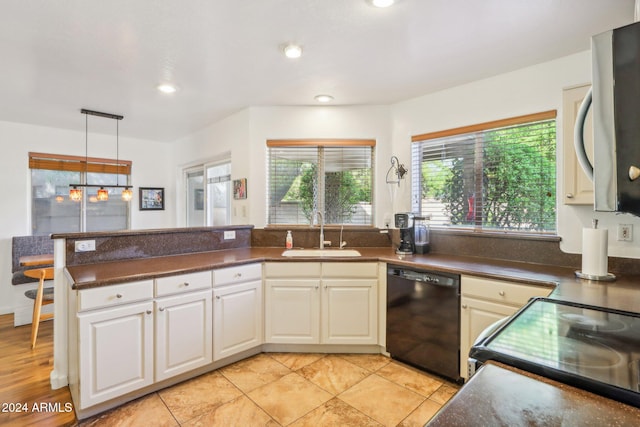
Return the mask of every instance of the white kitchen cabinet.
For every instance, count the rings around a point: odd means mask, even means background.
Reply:
[[[265,284],[265,305],[266,309],[265,326],[265,341],[269,343],[314,344],[319,343],[320,319],[320,300],[319,295],[320,279],[283,279],[266,279]]]
[[[76,408],[81,413],[88,408],[154,384],[154,383],[212,362],[212,308],[211,271],[202,273],[179,275],[155,280],[146,280],[81,290],[69,293],[69,347],[70,361],[69,384]],[[202,290],[192,292],[193,288]]]
[[[265,341],[269,343],[304,344],[377,344],[377,263],[328,263],[267,263],[265,267],[265,303],[266,308],[265,329]]]
[[[212,294],[210,289],[202,291],[190,292],[169,297],[159,298],[154,302],[156,331],[155,336],[155,378],[157,382],[205,365],[212,362]]]
[[[79,409],[83,409],[149,385],[153,383],[153,302],[149,301],[124,305],[78,314],[78,352],[79,384],[74,384],[81,397],[73,402]]]
[[[467,361],[469,352],[474,342],[483,330],[492,324],[513,314],[520,308],[525,305],[530,298],[541,296],[547,296],[553,291],[550,287],[530,285],[468,276],[461,276],[461,309],[460,376],[466,379],[468,375]]]
[[[265,342],[270,343],[305,344],[318,344],[320,336],[319,332],[320,302],[319,295],[321,268],[321,264],[317,262],[292,262],[288,263],[265,263]]]
[[[378,267],[377,263],[322,263],[321,329],[322,333],[321,342],[327,344],[377,344],[378,340],[377,331],[378,326],[377,295],[377,281]]]
[[[211,289],[212,285],[212,271],[203,271],[201,272],[189,273],[164,277],[155,279],[155,296],[159,297],[199,290]]]
[[[348,280],[322,279],[322,299],[321,303],[322,311],[322,342],[328,344],[377,344],[377,279],[354,279]]]
[[[574,127],[577,114],[583,100],[591,86],[590,84],[585,84],[579,86],[563,89],[563,122],[562,126],[563,138],[563,153],[564,161],[563,174],[564,191],[562,195],[564,204],[579,205],[593,205],[594,201],[593,184],[586,175],[578,162],[574,147]],[[587,115],[586,125],[584,131],[585,146],[587,154],[593,163],[592,109],[590,109]]]
[[[213,326],[214,333],[213,352],[214,362],[245,350],[261,345],[263,341],[263,323],[262,268],[260,264],[249,265],[227,268],[214,271],[214,304],[213,311],[214,315]]]

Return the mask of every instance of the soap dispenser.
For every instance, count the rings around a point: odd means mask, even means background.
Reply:
[[[292,235],[290,230],[287,231],[286,240],[286,249],[292,249],[293,247],[293,240]]]

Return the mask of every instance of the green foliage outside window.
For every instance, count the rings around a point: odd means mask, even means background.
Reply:
[[[520,126],[497,129],[470,136],[466,141],[457,140],[457,147],[443,148],[441,157],[433,156],[421,163],[421,197],[442,204],[451,225],[464,226],[480,226],[485,229],[497,229],[527,231],[555,231],[556,173],[556,147],[555,120]],[[481,156],[475,156],[475,150],[481,150]],[[447,155],[447,148],[452,154]]]
[[[371,203],[371,189],[370,180],[358,180],[358,175],[370,175],[370,171],[354,170],[353,171],[329,172],[325,174],[325,204],[324,221],[328,224],[348,223],[354,213],[356,205],[360,202]],[[318,173],[316,165],[311,165],[303,170],[295,196],[300,202],[303,213],[309,222],[313,222],[312,216],[317,209]]]

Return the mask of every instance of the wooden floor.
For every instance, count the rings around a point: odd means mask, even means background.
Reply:
[[[0,426],[72,426],[77,424],[68,387],[52,390],[50,386],[49,376],[53,365],[53,321],[42,322],[39,329],[37,344],[33,351],[30,346],[31,325],[13,327],[13,314],[0,315]]]

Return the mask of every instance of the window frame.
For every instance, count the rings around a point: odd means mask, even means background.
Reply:
[[[28,152],[29,162],[28,161],[29,170],[29,179],[31,182],[32,170],[48,170],[64,172],[77,172],[80,174],[78,184],[87,185],[87,175],[93,173],[99,174],[120,175],[124,175],[126,180],[125,186],[130,184],[132,167],[133,162],[129,160],[67,155],[36,152]],[[80,207],[79,227],[81,232],[85,232],[88,224],[87,216],[88,208],[87,204],[86,191],[83,191],[83,196],[82,201],[78,202]],[[34,187],[30,185],[30,206],[31,214],[29,215],[32,231],[34,226],[33,201],[34,197],[33,193]],[[126,217],[125,221],[127,229],[131,229],[131,205],[128,201],[126,211]]]
[[[284,227],[306,227],[313,226],[316,221],[311,220],[311,224],[303,223],[274,223],[270,222],[270,213],[271,209],[269,196],[271,189],[271,174],[270,165],[271,159],[270,148],[315,148],[320,151],[324,148],[347,148],[370,147],[371,197],[371,211],[370,222],[366,224],[350,223],[329,223],[325,222],[324,226],[329,228],[336,227],[373,228],[375,223],[375,153],[376,139],[351,139],[270,139],[266,141],[267,154],[266,159],[267,190],[266,205],[266,226],[271,228]],[[320,203],[324,205],[324,191],[321,191],[319,197]],[[324,173],[318,178],[321,183],[320,185],[324,187]],[[318,163],[324,163],[323,160]]]
[[[413,153],[415,145],[428,141],[443,138],[478,134],[483,132],[530,124],[532,125],[538,122],[554,120],[556,131],[556,155],[555,178],[555,201],[554,205],[556,208],[555,227],[554,231],[526,231],[518,229],[498,228],[485,228],[484,224],[476,220],[472,226],[461,226],[453,225],[447,226],[431,225],[438,230],[449,230],[462,233],[498,234],[503,236],[524,237],[533,237],[538,238],[546,236],[557,237],[557,184],[558,180],[557,163],[557,110],[549,110],[541,112],[513,117],[449,129],[415,135],[411,137],[412,147],[412,165],[411,204],[413,212],[420,212],[422,203],[421,188],[421,167],[415,168],[416,160]],[[479,165],[475,164],[474,174],[482,174],[482,170],[477,170]],[[418,163],[422,165],[422,159]],[[475,156],[479,154],[474,151]]]
[[[231,211],[233,203],[232,194],[232,162],[230,156],[225,156],[218,159],[196,164],[182,169],[183,183],[185,194],[184,202],[185,224],[188,227],[215,226],[224,226],[232,224],[232,218]],[[225,215],[225,224],[216,224],[214,220],[213,206],[211,205],[209,185],[217,183],[215,182],[224,182],[227,188]],[[194,203],[194,197],[189,186],[189,177],[193,174],[201,174],[203,182],[202,185],[202,223],[196,224],[190,223],[190,210]],[[211,175],[210,170],[215,167],[228,165],[230,172],[224,176],[220,175]]]

